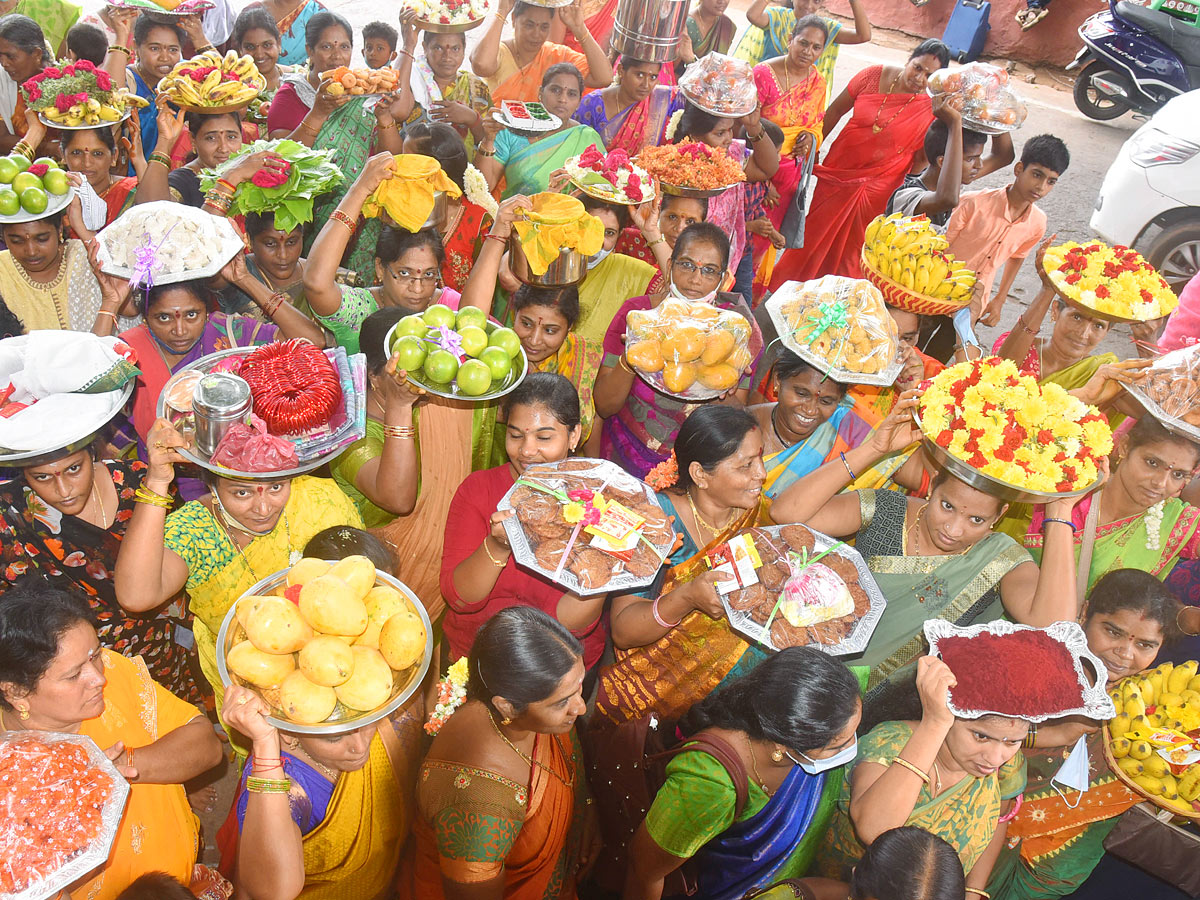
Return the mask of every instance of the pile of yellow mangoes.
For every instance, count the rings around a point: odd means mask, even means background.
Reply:
[[[669,298],[654,309],[631,311],[627,317],[626,358],[630,366],[644,375],[649,383],[666,392],[689,399],[706,398],[735,387],[752,360],[749,344],[752,328],[744,315],[705,303]]]
[[[340,704],[352,711],[367,712],[383,706],[391,698],[397,675],[420,663],[429,637],[424,624],[406,596],[378,578],[374,564],[365,556],[349,556],[334,564],[306,557],[290,569],[277,594],[262,596],[248,595],[238,600],[232,641],[227,640],[226,666],[243,683],[258,690],[268,704],[292,722],[311,726],[327,721]]]
[[[1118,714],[1108,723],[1110,751],[1122,773],[1165,808],[1190,815],[1200,814],[1200,761],[1186,762],[1195,756],[1195,744],[1189,742],[1200,727],[1200,664],[1194,660],[1178,665],[1165,663],[1150,671],[1124,679],[1109,690]],[[1166,750],[1169,760],[1158,750]]]

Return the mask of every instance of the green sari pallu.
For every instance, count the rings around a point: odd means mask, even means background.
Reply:
[[[580,154],[590,146],[595,145],[603,151],[605,145],[599,134],[588,125],[576,125],[556,134],[529,143],[512,153],[505,165],[505,182],[504,197],[520,194],[530,195],[547,190],[551,174],[564,166],[567,159]]]

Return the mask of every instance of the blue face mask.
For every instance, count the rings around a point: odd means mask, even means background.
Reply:
[[[588,258],[586,265],[589,271],[594,268],[608,256],[613,252],[612,249],[601,249],[600,251]]]
[[[784,751],[787,756],[807,773],[814,775],[842,766],[851,762],[857,757],[857,737],[851,743],[830,757],[816,760],[812,759],[802,752],[797,751],[804,760],[798,759],[789,751]]]

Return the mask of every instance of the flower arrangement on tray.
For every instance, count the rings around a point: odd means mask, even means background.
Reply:
[[[406,0],[403,8],[415,10],[418,22],[452,26],[466,26],[473,25],[483,20],[491,10],[490,0]]]
[[[707,191],[719,191],[744,181],[746,177],[743,168],[724,151],[699,142],[678,143],[643,148],[636,158],[637,164],[665,185]]]
[[[582,190],[590,195],[619,204],[630,205],[654,198],[654,191],[649,175],[645,170],[633,164],[625,150],[614,150],[606,154],[593,143],[581,155],[566,160],[565,167],[573,183]]]
[[[275,228],[285,232],[312,221],[314,200],[319,196],[334,189],[344,181],[343,173],[334,161],[335,150],[314,150],[294,140],[283,140],[259,141],[244,147],[223,164],[215,169],[206,169],[201,172],[201,189],[205,192],[211,189],[218,179],[241,162],[245,155],[268,151],[284,159],[287,165],[279,171],[260,170],[249,180],[237,185],[228,215],[234,216],[252,212],[274,212]]]
[[[993,357],[952,365],[927,382],[919,404],[919,424],[927,440],[991,479],[1021,490],[1055,493],[1072,492],[1087,488],[1099,478],[1098,461],[1112,452],[1113,436],[1106,419],[1096,408],[1083,403],[1055,384],[1040,385],[1035,378],[1020,374],[1012,361]]]
[[[52,126],[59,125],[71,128],[98,126],[108,122],[117,122],[124,117],[129,107],[145,107],[149,101],[130,92],[123,86],[115,86],[110,75],[87,60],[79,60],[60,67],[48,67],[22,84],[22,90],[29,109],[34,110],[45,123]]]
[[[1137,251],[1121,245],[1110,246],[1098,241],[1086,243],[1068,242],[1047,249],[1043,261],[1045,270],[1056,290],[1066,299],[1104,318],[1117,321],[1138,322],[1160,318],[1172,312],[1178,305],[1178,299],[1165,280]]]

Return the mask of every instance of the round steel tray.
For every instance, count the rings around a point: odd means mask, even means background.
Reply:
[[[593,184],[586,184],[572,177],[569,184],[590,197],[618,205],[635,206],[655,199],[656,193],[650,185],[641,200],[633,200],[610,186]]]
[[[1124,389],[1153,417],[1169,431],[1193,442],[1200,444],[1200,428],[1193,426],[1174,416],[1167,414],[1160,405],[1149,397],[1136,385],[1123,385]]]
[[[12,215],[0,215],[0,224],[15,224],[36,221],[66,210],[75,194],[75,189],[72,185],[66,194],[60,195],[54,195],[47,192],[48,200],[47,208],[43,212],[37,213],[29,213],[22,208],[19,212]],[[11,187],[11,185],[4,185],[4,187]]]
[[[1089,306],[1063,292],[1058,286],[1051,284],[1055,294],[1067,305],[1092,318],[1116,324],[1133,324],[1145,321],[1136,318],[1126,317],[1100,311]]]
[[[753,112],[757,107],[757,95],[754,102],[750,102],[743,108],[734,111],[718,109],[705,103],[685,87],[681,86],[680,89],[688,103],[707,113],[720,118],[741,118]]]
[[[45,464],[82,449],[92,443],[100,432],[116,414],[125,408],[136,384],[135,379],[131,379],[123,386],[120,401],[103,421],[91,421],[80,425],[78,436],[72,439],[65,445],[47,450],[43,449],[32,451],[6,452],[0,451],[0,466],[19,468]]]
[[[709,189],[694,188],[670,184],[659,179],[659,185],[664,193],[669,195],[697,199],[710,198],[718,195],[736,186],[736,183],[717,188]]]
[[[433,382],[426,377],[424,371],[408,374],[412,381],[432,395],[475,403],[487,401],[501,397],[511,392],[524,380],[528,367],[528,361],[522,346],[518,358],[512,360],[508,376],[500,381],[493,380],[491,387],[487,393],[477,396],[472,396],[459,392],[456,381],[449,384]],[[389,329],[385,336],[384,345],[388,349],[390,359],[393,340],[399,321]],[[489,336],[500,326],[489,319],[484,327]]]
[[[218,672],[225,688],[235,683],[255,691],[270,705],[274,714],[266,717],[274,726],[285,732],[318,735],[335,735],[361,728],[385,718],[397,710],[417,692],[431,663],[433,647],[432,626],[425,608],[413,591],[395,577],[376,569],[376,584],[383,583],[404,595],[424,625],[426,638],[421,661],[403,672],[394,673],[392,694],[387,703],[370,712],[350,709],[339,702],[332,715],[324,723],[313,725],[294,723],[282,716],[281,711],[270,703],[259,688],[234,679],[228,669],[226,655],[236,642],[244,637],[244,632],[236,617],[237,602],[231,605],[222,622],[216,639]],[[267,595],[283,584],[290,569],[284,569],[266,577],[246,591],[241,597]]]
[[[445,34],[460,33],[470,30],[484,23],[487,15],[478,19],[464,23],[442,23],[419,20],[414,20],[414,24],[418,29],[434,33],[441,33]]]
[[[89,130],[120,125],[131,117],[132,113],[127,107],[124,113],[118,120],[111,121],[105,120],[93,125],[84,125],[72,126],[53,121],[40,112],[38,114],[38,120],[49,128],[65,131],[76,131]]]

